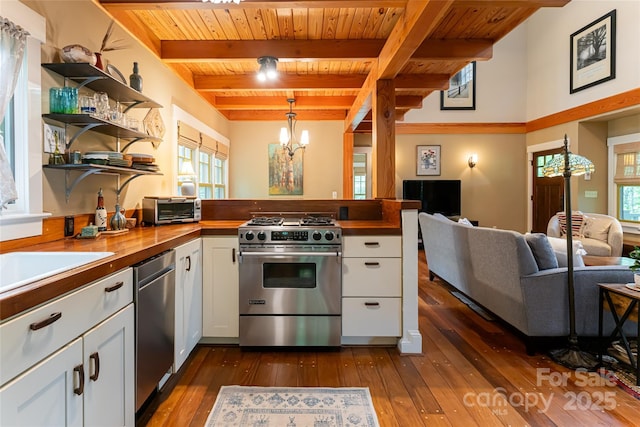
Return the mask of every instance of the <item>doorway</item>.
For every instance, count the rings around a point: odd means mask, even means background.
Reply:
[[[564,179],[562,176],[556,177],[544,177],[543,172],[544,165],[552,159],[561,155],[561,148],[533,152],[532,166],[532,225],[531,232],[546,233],[549,219],[556,213],[563,210],[564,200]]]

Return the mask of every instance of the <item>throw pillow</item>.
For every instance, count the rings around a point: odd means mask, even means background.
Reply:
[[[545,234],[541,233],[531,233],[525,235],[525,239],[531,249],[539,269],[540,270],[544,270],[558,267],[558,261],[555,253]]]
[[[571,213],[572,231],[572,235],[575,236],[581,237],[583,232],[584,220],[584,215],[579,211],[575,211]],[[561,230],[561,235],[566,235],[567,231],[566,220],[566,214],[563,212],[558,212],[558,220]]]
[[[611,218],[603,218],[587,216],[585,214],[585,223],[583,231],[584,237],[591,238],[606,242],[608,241],[609,230],[612,222]]]

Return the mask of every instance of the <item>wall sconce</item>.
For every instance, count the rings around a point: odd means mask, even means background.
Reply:
[[[262,56],[257,59],[257,61],[260,65],[260,67],[257,76],[259,81],[263,82],[267,80],[274,80],[277,76],[277,65],[278,59],[272,56]]]
[[[478,157],[477,153],[474,153],[470,155],[468,159],[468,164],[470,168],[474,168],[476,165],[478,161]]]

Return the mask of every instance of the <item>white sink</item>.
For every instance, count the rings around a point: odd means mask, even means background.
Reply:
[[[0,292],[7,291],[26,284],[78,267],[115,254],[112,252],[13,252],[11,253],[0,254]]]

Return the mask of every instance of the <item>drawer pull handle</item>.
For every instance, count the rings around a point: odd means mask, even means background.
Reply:
[[[232,248],[232,263],[235,263],[236,261],[236,249],[234,248]]]
[[[97,381],[99,376],[100,370],[100,361],[98,352],[95,352],[90,355],[90,360],[92,360],[93,361],[94,373],[90,375],[90,379],[93,381]]]
[[[379,307],[380,305],[380,303],[378,302],[366,302],[363,304],[367,307]]]
[[[187,264],[186,271],[190,271],[191,269],[191,258],[190,256],[186,256]]]
[[[374,246],[378,246],[380,245],[379,242],[364,242],[364,245],[370,247]]]
[[[121,288],[124,284],[124,283],[125,282],[121,281],[119,282],[118,282],[112,286],[107,287],[105,288],[105,292],[110,293],[108,292],[113,292]]]
[[[73,390],[76,395],[82,395],[84,390],[84,368],[82,364],[79,365],[73,368],[73,372],[78,374],[78,380],[79,384],[78,387],[74,387],[74,390]]]
[[[378,262],[364,262],[365,266],[378,266],[381,264]]]
[[[58,320],[62,317],[62,313],[60,312],[55,312],[50,315],[47,319],[30,324],[30,329],[34,331],[38,330],[50,325]]]

